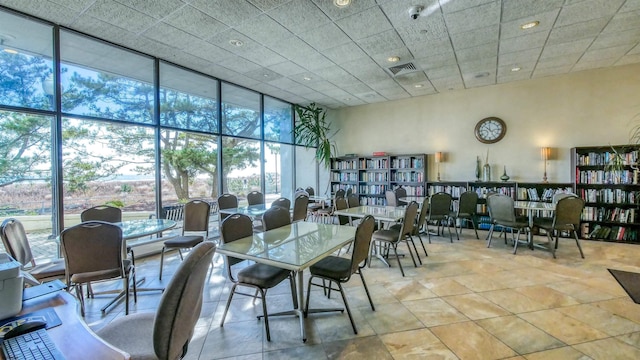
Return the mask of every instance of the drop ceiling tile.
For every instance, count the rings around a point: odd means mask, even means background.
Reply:
[[[573,65],[565,65],[563,66],[558,67],[542,68],[536,68],[532,76],[532,78],[537,78],[557,75],[561,74],[565,74],[572,69]]]
[[[358,41],[358,45],[369,55],[372,56],[380,54],[387,55],[391,55],[393,50],[399,49],[404,47],[404,43],[395,30],[390,30]]]
[[[534,14],[528,17],[508,22],[504,22],[501,24],[500,35],[501,39],[511,38],[526,35],[532,33],[544,31],[548,32],[552,28],[559,13],[560,9],[559,8],[554,10],[541,13]],[[532,28],[526,29],[521,28],[522,25],[534,21],[539,21],[539,25]]]
[[[314,53],[310,52],[310,53],[291,59],[293,62],[306,69],[313,72],[318,69],[321,69],[337,65],[319,53]]]
[[[283,76],[277,73],[266,68],[262,68],[243,73],[245,76],[249,77],[261,82],[272,82],[283,78]]]
[[[269,70],[270,69],[284,76],[288,76],[302,73],[306,70],[294,63],[290,61],[286,61],[280,63],[269,66]]]
[[[408,0],[392,1],[382,4],[381,7],[388,19],[404,40],[409,42],[418,41],[448,37],[445,22],[436,0],[430,0],[427,4],[423,3],[422,5],[426,5],[420,16],[414,20],[409,17],[408,9],[413,6],[420,4],[414,1]]]
[[[556,68],[566,66],[572,66],[581,58],[583,53],[570,53],[561,56],[555,57],[550,57],[539,60],[535,70],[540,69]]]
[[[283,39],[276,43],[271,44],[269,48],[287,59],[300,58],[307,56],[315,56],[320,53],[309,45],[295,36],[291,36]]]
[[[267,82],[271,85],[276,87],[280,89],[287,90],[296,87],[305,87],[300,84],[290,79],[282,77],[272,80],[267,80]]]
[[[340,99],[335,99],[342,102],[346,105],[349,106],[357,106],[366,104],[366,103],[358,98],[354,97],[348,97],[350,98]]]
[[[548,36],[548,31],[542,31],[508,39],[503,39],[500,41],[499,50],[500,54],[526,50],[534,48],[539,48],[544,46]]]
[[[500,21],[500,11],[501,7],[499,1],[494,1],[482,5],[451,13],[445,13],[444,18],[449,30],[449,33],[452,34],[469,31],[492,25],[497,25]]]
[[[320,51],[350,42],[352,41],[338,26],[333,23],[329,23],[317,28],[313,29],[297,34],[300,38],[311,46]]]
[[[226,25],[222,23],[202,12],[190,6],[185,6],[168,15],[163,21],[168,24],[192,34],[203,39],[209,39],[214,35],[228,29]]]
[[[424,71],[430,80],[440,79],[445,78],[449,78],[460,77],[460,73],[459,69],[457,65],[450,65],[446,66],[427,69]]]
[[[267,11],[290,2],[292,0],[248,0],[249,2],[258,8],[263,11]]]
[[[513,73],[508,73],[510,74],[505,73],[505,75],[501,76],[500,74],[497,79],[497,83],[499,84],[511,82],[515,81],[519,81],[526,80],[530,79],[533,72],[532,70],[525,71],[521,71]],[[509,70],[504,70],[507,71],[511,71]]]
[[[202,40],[195,36],[164,23],[157,23],[144,32],[144,37],[149,38],[176,48],[177,49],[182,49],[187,48],[194,44],[200,43]]]
[[[242,56],[247,59],[255,63],[266,67],[286,61],[286,59],[275,52],[265,47],[259,46],[251,51],[243,53]]]
[[[223,23],[229,26],[238,26],[244,22],[256,17],[262,12],[245,0],[218,0],[214,1],[204,0],[190,0],[191,6],[196,8]]]
[[[259,83],[252,86],[252,90],[258,91],[267,94],[273,94],[273,96],[277,96],[276,93],[278,93],[281,95],[287,95],[283,93],[282,94],[281,90],[269,84],[263,83]]]
[[[26,12],[33,15],[59,24],[65,26],[71,26],[77,18],[81,15],[84,8],[80,9],[80,5],[76,6],[69,4],[69,7],[50,1],[45,0],[39,1],[31,1],[27,2],[23,0],[1,0],[1,4],[15,10]],[[89,4],[83,3],[84,7]]]
[[[640,63],[640,54],[629,54],[624,56],[613,65],[619,66],[620,65],[626,65],[631,64]]]
[[[584,54],[578,63],[585,62],[589,62],[608,59],[614,58],[616,60],[623,56],[631,49],[633,45],[623,45],[600,49],[592,50],[590,49],[586,52]]]
[[[455,0],[451,1],[443,0],[439,2],[443,12],[447,13],[460,11],[479,6],[480,5],[496,1],[494,0]]]
[[[260,83],[254,79],[245,76],[236,72],[226,70],[224,76],[219,78],[226,81],[233,83],[233,84],[243,86],[249,88]]]
[[[506,82],[504,81],[500,81],[501,78],[506,79],[520,80],[524,78],[529,78],[534,69],[536,65],[536,61],[531,61],[527,62],[521,62],[517,64],[510,64],[500,65],[498,68],[498,82]],[[521,69],[517,71],[513,71],[514,68],[518,68]]]
[[[322,0],[313,0],[314,3],[326,14],[332,19],[335,20],[339,19],[356,14],[369,8],[376,6],[376,2],[373,0],[360,0],[352,1],[350,5],[343,8],[339,8],[334,5],[332,1]]]
[[[311,88],[316,91],[325,91],[337,89],[337,86],[325,80],[321,80],[313,83]]]
[[[95,0],[54,0],[52,1],[37,1],[37,3],[42,3],[49,2],[57,4],[67,8],[79,11],[85,10],[95,2]],[[4,4],[9,5],[9,3],[13,3],[20,2],[25,3],[25,0],[14,0],[12,1],[3,1]]]
[[[635,29],[617,32],[616,33],[600,34],[589,48],[590,50],[628,44],[632,46],[638,43],[640,39],[640,26]]]
[[[430,83],[427,83],[423,84],[419,84],[423,86],[418,88],[414,86],[406,86],[405,89],[412,96],[422,96],[435,94],[438,92]]]
[[[359,40],[392,29],[392,27],[388,19],[379,7],[373,7],[353,15],[340,19],[335,22],[352,40]]]
[[[411,73],[400,75],[395,76],[395,80],[401,85],[411,85],[428,82],[428,79],[426,75],[423,71],[416,71]]]
[[[585,39],[577,40],[570,42],[562,43],[550,45],[546,45],[544,48],[540,58],[542,59],[558,57],[566,54],[583,53],[593,43],[593,39],[589,38]]]
[[[458,75],[449,77],[436,79],[432,79],[431,82],[435,89],[441,93],[447,91],[464,89],[464,84],[460,75]]]
[[[138,0],[116,0],[117,2],[151,16],[157,19],[161,19],[185,5],[185,2],[178,0],[156,0],[152,1]]]
[[[213,61],[217,62],[234,56],[234,54],[228,51],[214,45],[208,42],[202,40],[189,44],[183,51],[187,52],[196,56]]]
[[[396,100],[405,99],[410,97],[410,94],[403,88],[399,86],[395,86],[397,87],[379,90],[378,93],[386,98],[386,99],[391,100]]]
[[[102,36],[117,39],[119,40],[118,44],[124,45],[130,43],[139,37],[138,35],[91,16],[86,15],[84,16],[80,16],[74,24],[74,28],[84,33],[98,37]]]
[[[618,10],[625,0],[609,0],[605,1],[599,0],[587,0],[577,3],[564,6],[559,15],[555,26],[564,26],[579,23],[604,17],[609,18]]]
[[[407,46],[413,54],[415,58],[429,57],[437,55],[448,56],[455,58],[454,51],[451,43],[449,39],[441,39],[443,40],[438,40],[420,43],[408,43]]]
[[[473,61],[461,63],[459,65],[461,71],[466,80],[466,75],[475,75],[479,73],[485,72],[494,73],[497,65],[497,56],[488,58],[484,58]]]
[[[294,94],[296,94],[302,96],[314,94],[318,93],[316,91],[310,88],[303,85],[297,84],[291,86],[287,88],[282,88]]]
[[[470,77],[463,76],[464,80],[465,88],[468,89],[472,88],[479,87],[494,85],[496,84],[496,79],[494,74],[490,74],[492,75],[482,78],[476,78],[473,76],[468,76]]]
[[[150,16],[111,0],[98,0],[83,14],[91,16],[110,23],[114,25],[135,33],[140,33],[156,22],[156,19]]]
[[[418,66],[422,69],[427,69],[440,67],[452,65],[457,65],[456,59],[454,54],[441,54],[415,59],[413,62],[420,65]]]
[[[591,61],[580,61],[575,65],[573,67],[571,71],[572,72],[582,71],[587,70],[612,66],[618,58],[610,58],[606,59],[602,59]]]
[[[494,42],[474,47],[462,49],[457,51],[456,55],[458,62],[466,62],[473,61],[478,59],[490,57],[494,57],[498,55],[498,43]]]
[[[522,51],[509,53],[500,55],[498,60],[499,66],[505,66],[523,64],[531,62],[536,62],[540,56],[542,49],[542,47],[538,48],[535,48]]]
[[[323,55],[335,63],[338,64],[364,58],[368,58],[367,54],[363,51],[360,48],[357,44],[352,42],[341,45],[332,48],[326,49],[322,51]]]
[[[260,69],[260,66],[248,60],[238,57],[233,57],[217,62],[222,66],[242,74],[248,72]]]
[[[385,90],[402,90],[402,89],[395,80],[389,78],[382,81],[372,83],[368,83],[367,85],[379,93],[381,93]]]
[[[256,48],[260,47],[260,45],[245,35],[232,28],[226,30],[216,34],[207,41],[215,45],[233,53],[242,55],[244,53]],[[234,45],[230,44],[229,40],[238,40],[242,41],[243,45],[239,47]]]
[[[400,58],[399,62],[407,62],[413,60],[413,56],[410,50],[404,46],[401,48],[389,50],[386,54],[375,54],[371,55],[371,57],[375,63],[382,67],[386,67],[393,66],[393,63],[388,61],[389,57],[396,56]]]
[[[539,0],[535,1],[503,1],[502,18],[502,22],[509,22],[515,20],[528,18],[533,14],[542,14],[550,11],[558,13],[564,2],[564,0]]]
[[[338,99],[341,101],[344,100],[351,98],[351,94],[350,94],[342,89],[341,88],[337,88],[337,89],[322,91],[320,92],[322,93],[333,98]]]
[[[640,0],[627,0],[620,10],[621,12],[625,12],[629,11],[638,10],[640,9]]]
[[[562,27],[555,27],[551,32],[547,44],[558,44],[586,38],[595,38],[602,30],[608,22],[609,18],[599,18],[593,20]]]
[[[320,69],[316,69],[314,72],[324,79],[339,86],[340,84],[345,85],[351,85],[360,82],[357,79],[338,66],[332,66]]]
[[[630,54],[640,54],[640,44],[639,44],[635,46],[629,53]]]
[[[375,93],[370,87],[362,83],[351,85],[343,87],[344,90],[351,94],[368,94],[373,92]]]
[[[640,26],[640,10],[636,10],[622,13],[620,13],[614,16],[604,29],[603,33],[607,34],[625,30],[638,29]]]
[[[285,28],[266,14],[262,14],[246,22],[236,28],[236,30],[257,42],[268,46],[281,41],[286,38],[291,37],[292,33]]]
[[[330,22],[331,21],[312,1],[291,1],[285,6],[283,6],[270,10],[267,14],[277,21],[283,26],[295,34],[300,34],[312,29],[317,28]]]
[[[466,32],[454,34],[451,35],[451,40],[456,51],[463,49],[475,47],[485,44],[497,44],[500,27],[497,25],[490,26]]]

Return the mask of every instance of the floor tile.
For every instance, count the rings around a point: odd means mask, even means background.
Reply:
[[[572,345],[578,343],[600,339],[608,337],[608,335],[591,327],[587,324],[565,315],[558,310],[544,310],[535,312],[519,314],[518,316],[560,340],[567,344]]]
[[[403,304],[427,327],[461,322],[469,320],[467,317],[455,308],[440,298],[430,299],[403,302],[405,303]]]
[[[439,326],[430,329],[438,338],[462,360],[471,359],[498,359],[517,355],[514,351],[488,332],[473,322],[464,322],[461,323]]]
[[[528,360],[591,360],[592,358],[569,346],[564,347],[525,355],[523,356]]]
[[[549,308],[547,306],[536,301],[512,289],[503,289],[505,290],[500,290],[485,292],[481,293],[481,296],[489,300],[503,308],[515,314],[524,312],[528,312],[540,310]]]
[[[429,329],[421,329],[417,330],[393,333],[379,336],[395,360],[408,359],[449,359],[453,360],[458,359]]]
[[[520,354],[527,354],[564,346],[564,343],[516,316],[505,316],[502,317],[480,320],[478,324],[511,348]]]
[[[640,349],[634,346],[632,346],[615,338],[606,339],[574,345],[575,348],[594,359],[640,359]]]
[[[464,294],[444,298],[445,301],[454,307],[470,319],[475,320],[508,315],[512,314],[510,312],[492,302],[477,294]]]
[[[389,359],[394,359],[387,350],[383,342],[376,335],[362,338],[348,340],[336,341],[323,344],[328,359],[345,359],[349,360],[372,359],[380,360]]]
[[[416,329],[423,327],[423,325],[416,316],[401,304],[383,304],[376,307],[376,311],[369,314],[365,319],[377,334],[384,334],[392,332],[402,331]]]
[[[564,314],[579,320],[587,324],[596,329],[613,336],[640,331],[640,324],[631,321],[614,314],[606,310],[590,304],[584,304],[556,309]]]

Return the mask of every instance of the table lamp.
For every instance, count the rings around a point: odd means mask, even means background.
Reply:
[[[435,155],[435,161],[437,165],[437,181],[439,181],[441,180],[440,175],[440,161],[441,163],[443,159],[443,155],[442,152],[436,152]]]
[[[544,147],[541,149],[541,153],[544,164],[544,172],[542,180],[543,183],[548,183],[547,172],[547,162],[550,158],[551,150],[552,149],[548,147]]]

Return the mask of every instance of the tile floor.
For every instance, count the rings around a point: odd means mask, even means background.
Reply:
[[[267,342],[262,322],[256,319],[262,307],[248,298],[235,297],[224,327],[218,326],[230,286],[224,275],[222,258],[216,254],[215,265],[205,287],[205,301],[186,359],[521,359],[640,359],[640,305],[633,303],[606,269],[613,268],[630,271],[640,271],[640,246],[588,241],[581,241],[587,259],[581,259],[574,241],[562,238],[556,260],[549,252],[520,248],[516,256],[503,241],[494,241],[491,249],[466,230],[461,240],[450,243],[448,238],[434,237],[427,247],[429,255],[418,268],[414,268],[409,258],[402,260],[407,276],[402,277],[397,267],[386,268],[378,259],[364,271],[376,308],[372,312],[358,277],[347,284],[347,295],[359,332],[354,335],[346,313],[311,314],[307,320],[307,343],[301,341],[298,319],[291,317],[272,317],[270,321],[272,341]],[[138,260],[138,276],[146,276],[145,286],[165,286],[179,262],[178,256],[169,256],[163,282],[158,281],[158,256]],[[97,329],[124,313],[124,303],[119,303],[103,316],[98,309],[108,299],[96,298],[87,302],[88,313],[86,320],[92,329]],[[291,298],[287,281],[268,293],[269,312],[291,308]],[[139,294],[137,304],[131,304],[134,312],[155,310],[160,297],[158,291]],[[337,295],[328,300],[318,288],[311,293],[311,305],[319,307],[343,304]]]

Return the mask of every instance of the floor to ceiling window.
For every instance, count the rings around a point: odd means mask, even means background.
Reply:
[[[293,143],[292,122],[292,108],[290,104],[281,101],[267,96],[264,96],[264,140],[270,142],[265,142],[264,166],[265,178],[265,196],[275,198],[282,196],[292,199],[294,192],[293,176],[294,146],[288,145]]]

